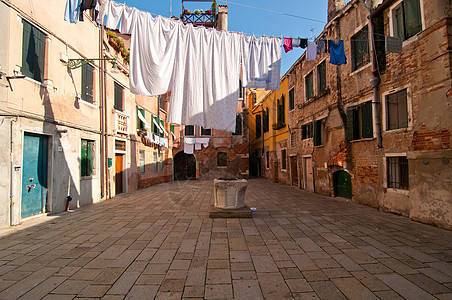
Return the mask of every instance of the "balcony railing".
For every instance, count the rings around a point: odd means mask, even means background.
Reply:
[[[216,21],[216,15],[212,14],[201,13],[201,14],[192,13],[190,14],[185,13],[181,15],[181,20],[185,23],[191,23],[196,26],[197,25],[202,25],[208,27],[212,27],[215,25]]]
[[[116,111],[115,114],[115,131],[118,133],[128,134],[129,132],[128,124],[129,122],[129,116],[126,115],[126,114]]]

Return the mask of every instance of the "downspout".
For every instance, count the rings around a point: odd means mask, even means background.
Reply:
[[[11,119],[10,130],[10,226],[13,226],[13,208],[15,203],[14,202],[14,196],[13,194],[14,190],[13,186],[14,158],[14,149],[13,132],[14,122],[17,122],[19,117],[17,115],[16,117]]]
[[[377,141],[378,148],[383,148],[382,143],[381,125],[379,118],[379,102],[378,91],[381,80],[378,73],[377,66],[377,58],[375,48],[375,43],[373,26],[372,19],[372,8],[368,7],[365,1],[363,1],[364,5],[368,11],[369,26],[370,36],[370,41],[372,64],[372,73],[373,77],[370,80],[373,90],[373,99],[372,103],[373,109],[373,114],[375,122],[375,129]]]
[[[104,128],[104,152],[105,156],[104,163],[105,170],[106,188],[106,199],[112,198],[111,197],[110,174],[108,164],[108,121],[107,98],[106,87],[107,87],[106,83],[107,75],[106,64],[106,60],[101,60],[101,65],[103,77],[102,79],[103,85],[102,91],[104,96],[103,98]],[[104,25],[102,24],[101,30],[102,38],[101,37],[102,54],[101,52],[102,57],[100,58],[104,58],[104,49],[103,45],[104,37]]]
[[[101,60],[100,65],[99,79],[100,95],[100,102],[99,100],[100,106],[100,132],[101,130],[100,139],[100,146],[101,150],[100,161],[100,175],[101,195],[101,199],[103,199],[105,194],[105,160],[107,160],[105,155],[104,134],[105,136],[104,125],[104,97],[103,74],[103,64]],[[104,28],[102,23],[101,25],[99,40],[99,57],[103,59],[103,42]]]

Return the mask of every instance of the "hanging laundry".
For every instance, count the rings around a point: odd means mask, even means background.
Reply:
[[[187,154],[193,154],[194,146],[194,144],[188,144],[184,142],[184,153]]]
[[[81,1],[79,17],[79,21],[84,21],[83,12],[86,10],[90,10],[95,8],[97,3],[97,0],[83,0]]]
[[[292,38],[290,38],[284,37],[284,44],[283,46],[286,53],[293,50],[292,42]]]
[[[201,143],[204,147],[208,147],[209,146],[209,142],[210,138],[197,138],[196,141],[196,143]]]
[[[292,41],[292,46],[295,47],[300,47],[300,38],[293,38]]]
[[[330,63],[336,65],[340,65],[345,64],[347,63],[347,59],[345,55],[344,47],[344,43],[342,39],[337,43],[336,44],[333,40],[329,40],[330,58]]]
[[[317,41],[317,53],[318,55],[322,53],[328,53],[328,41],[325,39],[321,39]]]
[[[172,90],[172,99],[169,107],[167,121],[178,124],[188,124],[234,132],[239,85],[240,65],[240,50],[243,34],[215,30],[202,27],[196,27],[158,16],[154,18],[150,13],[130,10],[115,3],[110,3],[107,21],[108,28],[116,28],[120,18],[123,33],[131,34],[130,83],[131,92],[148,96],[159,95]],[[216,70],[222,70],[221,74]]]
[[[196,142],[195,145],[194,149],[197,150],[201,150],[202,144],[198,142]]]
[[[65,9],[65,13],[64,20],[71,23],[77,23],[79,18],[80,8],[80,0],[67,0],[66,6]]]
[[[308,39],[304,38],[303,38],[301,39],[300,40],[300,47],[304,49],[305,48],[307,47],[308,43]]]
[[[281,52],[282,54],[281,39],[282,38],[261,36],[258,40],[254,35],[250,36],[242,36],[241,59],[242,57],[242,79],[244,87],[253,88],[264,88],[267,90],[279,90],[280,86]],[[231,132],[235,132],[235,119],[231,122]]]
[[[109,4],[109,0],[98,0],[96,7],[96,9],[98,12],[97,18],[96,21],[99,24],[104,24],[104,18],[106,14],[107,16]]]
[[[196,138],[191,138],[185,137],[184,139],[184,143],[189,144],[195,144],[196,142]]]
[[[306,52],[306,60],[309,61],[314,61],[316,60],[317,50],[317,45],[315,42],[309,41],[308,40],[308,44]]]
[[[105,25],[107,28],[115,30],[117,28],[122,16],[125,6],[124,4],[121,4],[114,1],[109,1],[108,9],[108,13],[107,21]]]

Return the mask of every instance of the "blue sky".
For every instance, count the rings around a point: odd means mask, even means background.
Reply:
[[[327,19],[327,0],[283,0],[279,1],[271,0],[245,0],[223,1],[216,0],[219,5],[227,4],[229,9],[228,24],[229,30],[242,32],[248,34],[275,36],[314,38],[322,31]],[[178,16],[181,14],[182,6],[181,0],[162,0],[158,1],[140,0],[125,0],[126,5],[136,7],[142,10],[161,15],[166,17],[170,17],[170,5],[172,5],[172,14]],[[282,60],[281,77],[301,55],[305,50],[300,48],[296,48],[286,54],[283,49]],[[202,9],[209,9],[210,5],[206,3],[200,2],[191,3],[185,2],[185,7],[192,11],[197,8]],[[298,16],[324,22],[318,22],[257,9],[246,7],[251,6]]]

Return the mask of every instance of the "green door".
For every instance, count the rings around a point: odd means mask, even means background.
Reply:
[[[21,217],[24,218],[44,212],[46,200],[47,182],[47,170],[48,144],[46,136],[35,135],[26,133],[24,137],[23,152],[22,188],[21,207]]]
[[[351,177],[349,173],[345,171],[339,171],[333,174],[333,176],[334,192],[336,197],[342,197],[350,199],[352,199],[352,190]]]

